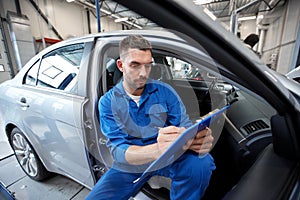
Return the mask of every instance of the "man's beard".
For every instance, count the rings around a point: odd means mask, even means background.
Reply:
[[[140,83],[141,81],[144,82],[141,86],[138,86],[137,85],[136,90],[143,89],[145,86],[147,82],[148,78],[144,77],[142,77],[138,79],[134,82]],[[140,84],[135,84],[138,85]]]

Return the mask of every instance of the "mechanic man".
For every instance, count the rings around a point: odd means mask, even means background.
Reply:
[[[117,62],[117,66],[123,74],[123,79],[112,89],[103,96],[99,102],[99,108],[101,128],[108,140],[107,144],[109,148],[114,161],[113,165],[101,178],[86,198],[92,200],[107,199],[126,200],[136,195],[141,188],[152,176],[158,175],[172,178],[170,193],[170,199],[188,199],[199,200],[203,195],[208,185],[212,172],[215,168],[214,160],[208,152],[212,147],[213,138],[211,130],[207,128],[199,133],[183,147],[184,151],[170,164],[152,172],[143,180],[135,182],[151,162],[158,158],[186,128],[192,125],[182,101],[173,88],[166,84],[149,78],[149,76],[153,63],[151,43],[140,35],[131,35],[122,40],[119,47],[120,53],[120,58]]]

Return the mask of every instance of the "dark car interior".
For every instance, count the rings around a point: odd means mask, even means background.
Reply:
[[[211,153],[215,160],[217,168],[213,173],[210,184],[203,199],[222,199],[238,182],[253,164],[266,147],[272,145],[271,122],[271,117],[276,113],[274,109],[260,98],[250,92],[241,90],[225,82],[213,78],[210,82],[199,79],[199,73],[196,78],[175,79],[170,72],[170,67],[166,60],[165,56],[161,54],[153,55],[155,64],[152,68],[150,76],[151,78],[165,82],[171,85],[179,94],[186,106],[187,111],[192,121],[211,111],[213,105],[221,104],[210,97],[217,95],[219,99],[223,99],[233,89],[235,101],[226,113],[224,126],[220,135],[215,137],[217,140]],[[122,74],[116,66],[116,58],[109,58],[106,62],[106,70],[102,76],[107,85],[107,90],[111,89],[122,78]],[[147,183],[142,190],[153,199],[169,199],[168,188],[163,187],[154,189]],[[105,138],[100,137],[101,142],[105,147]],[[104,173],[102,171],[98,178]]]

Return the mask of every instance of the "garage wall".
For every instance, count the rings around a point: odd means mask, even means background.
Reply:
[[[300,45],[300,0],[287,0],[284,4],[280,4],[274,10],[264,13],[266,16],[261,22],[259,26],[256,25],[258,21],[254,20],[240,21],[238,29],[240,33],[240,37],[243,41],[249,33],[254,33],[260,35],[260,39],[259,44],[254,47],[259,53],[263,62],[273,69],[283,74],[285,74],[291,70],[296,67],[296,62],[298,57]],[[230,25],[230,18],[219,19],[229,27]]]
[[[75,36],[79,36],[83,35],[88,34],[88,29],[87,14],[86,10],[83,6],[73,3],[69,3],[64,0],[35,0],[34,2],[38,5],[41,10],[47,17],[49,21],[58,32],[64,39]],[[40,15],[34,8],[29,0],[19,0],[22,14],[27,16],[30,20],[33,37],[38,39],[43,37],[55,39],[59,39],[57,35],[52,31],[50,26],[44,21]],[[115,23],[110,17],[101,18],[101,31],[106,31],[121,30],[122,28],[121,24]],[[10,0],[0,0],[3,1],[4,11],[5,13],[0,14],[5,17],[8,10],[16,12],[14,1]],[[90,25],[92,34],[97,32],[97,23],[96,16],[90,12]]]
[[[256,33],[257,33],[257,31],[256,20],[247,20],[239,22],[240,25],[239,26],[240,37],[243,41],[249,34]]]
[[[295,68],[296,61],[299,51],[299,40],[298,42],[296,41],[300,39],[299,36],[300,14],[300,1],[298,0],[290,0],[287,9],[286,16],[284,19],[283,31],[284,29],[283,33],[281,41],[281,48],[279,52],[279,55],[277,67],[277,71],[284,73],[284,74],[294,68]],[[289,59],[286,58],[291,58]]]
[[[247,36],[253,33],[258,34],[257,25],[256,19],[250,19],[246,20],[238,21],[238,29],[237,31],[241,40],[243,41]],[[219,20],[225,28],[229,31],[230,31],[230,17],[225,17],[223,18],[219,18]],[[238,18],[240,19],[242,15],[241,14]],[[257,48],[257,44],[254,48],[255,49]]]
[[[0,13],[1,21],[3,25],[3,29],[8,30],[4,32],[6,40],[5,40],[8,47],[8,56],[11,61],[5,69],[11,69],[12,78],[17,73],[24,63],[19,64],[18,57],[31,53],[30,58],[38,52],[51,44],[52,43],[47,43],[41,42],[43,38],[48,38],[56,40],[61,38],[63,39],[67,39],[71,37],[85,35],[89,33],[89,24],[90,24],[90,33],[97,33],[98,28],[96,15],[94,10],[88,13],[84,7],[75,3],[69,3],[65,0],[19,0],[21,13],[24,17],[29,19],[29,25],[28,29],[32,38],[32,42],[35,40],[41,40],[35,43],[35,49],[29,52],[25,50],[23,52],[19,51],[17,55],[12,45],[11,33],[9,31],[9,21],[7,17],[7,13],[17,13],[17,9],[14,0],[0,0]],[[101,17],[101,31],[104,32],[117,30],[121,30],[123,26],[119,23],[115,23],[110,17]],[[46,22],[32,4],[31,1],[33,1],[47,18],[49,22],[48,25]],[[53,33],[52,26],[57,30],[58,34]],[[90,23],[88,24],[88,14],[90,17]],[[3,71],[0,76],[3,77]]]
[[[299,50],[299,45],[297,41],[300,39],[298,35],[299,33],[300,7],[300,1],[296,0],[289,0],[284,6],[269,14],[268,18],[264,20],[264,27],[266,31],[265,40],[263,45],[262,60],[271,68],[283,74],[285,74],[289,71],[295,67],[295,65]]]
[[[36,3],[42,11],[47,17],[52,25],[56,28],[58,32],[64,39],[69,37],[71,35],[82,35],[86,32],[86,28],[83,21],[83,10],[79,7],[75,5],[71,4],[69,5],[66,1],[52,0],[48,0],[44,1],[40,0],[36,2]],[[30,19],[33,35],[36,38],[40,38],[44,37],[56,39],[60,39],[51,31],[51,27],[41,18],[39,14],[34,8],[29,1],[20,1],[22,13],[26,15]]]
[[[2,21],[0,21],[0,83],[4,82],[6,80],[10,79],[12,75],[13,75],[9,66],[9,59],[7,53],[7,48],[4,42],[4,32],[2,24]]]
[[[272,13],[266,18],[263,21],[263,25],[265,32],[265,40],[263,46],[262,56],[262,60],[271,68],[275,70],[277,68],[277,64],[279,55],[279,51],[281,44],[281,40],[283,33],[283,23],[282,12],[285,15],[286,8],[284,7]]]

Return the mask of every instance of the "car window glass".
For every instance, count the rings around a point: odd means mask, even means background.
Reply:
[[[184,79],[186,78],[188,73],[191,68],[191,64],[188,63],[179,59],[172,57],[167,56],[166,59],[171,70],[172,75],[174,79]]]
[[[174,79],[185,79],[198,81],[211,80],[215,79],[215,76],[214,76],[199,66],[196,66],[189,63],[180,59],[174,57],[166,56],[166,59],[170,68],[173,78]]]
[[[77,82],[77,78],[79,70],[80,64],[82,58],[84,46],[83,44],[75,44],[77,45],[72,45],[61,48],[51,52],[44,56],[41,62],[38,72],[38,76],[37,85],[43,87],[45,87],[62,90],[73,93],[76,91]]]
[[[153,50],[153,56],[154,64],[151,69],[150,78],[154,79],[168,82],[173,79],[174,80],[189,80],[205,82],[209,82],[213,81],[216,77],[207,71],[200,65],[195,65],[181,59],[169,53],[158,50],[157,52],[155,48]],[[118,69],[116,65],[116,59],[113,55],[109,55],[105,58],[106,62],[106,73],[107,85],[109,89],[115,85],[119,81],[122,76],[122,74]]]

